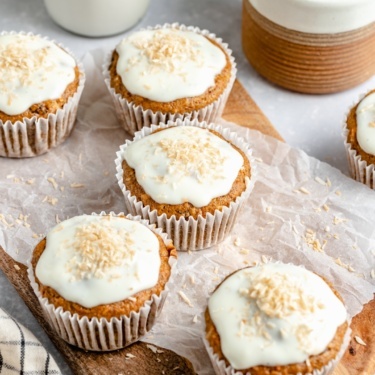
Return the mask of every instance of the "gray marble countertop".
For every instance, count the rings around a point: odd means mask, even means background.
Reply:
[[[375,77],[355,88],[344,92],[330,95],[306,95],[290,92],[277,87],[260,77],[248,63],[244,56],[241,46],[241,18],[242,4],[240,0],[151,0],[151,5],[147,14],[135,28],[169,22],[178,22],[207,29],[223,38],[233,51],[238,65],[238,78],[282,136],[290,145],[300,148],[309,154],[336,167],[346,174],[347,170],[346,159],[341,134],[341,124],[348,107],[364,92],[375,87]],[[29,31],[42,34],[62,43],[80,58],[89,50],[100,48],[112,49],[126,33],[104,38],[87,38],[72,34],[59,27],[51,20],[46,11],[42,0],[0,0],[0,30]],[[55,349],[17,294],[1,272],[0,275],[0,305],[31,330],[48,348],[54,356],[64,374],[71,373],[61,356]]]

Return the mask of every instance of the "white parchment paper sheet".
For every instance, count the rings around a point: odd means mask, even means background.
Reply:
[[[308,156],[303,152],[262,134],[233,124],[223,123],[244,136],[252,146],[257,160],[258,177],[254,190],[241,214],[232,236],[216,247],[196,253],[180,253],[177,274],[172,283],[171,291],[159,320],[145,341],[171,349],[191,360],[197,372],[208,375],[213,373],[201,339],[204,329],[203,314],[208,296],[226,274],[257,261],[279,260],[305,266],[330,280],[344,297],[350,317],[361,311],[362,305],[371,299],[375,290],[375,280],[371,278],[371,270],[375,268],[375,192],[348,178],[332,167]],[[128,135],[118,125],[111,99],[103,82],[100,66],[106,51],[96,50],[87,54],[83,62],[88,76],[80,105],[76,127],[71,136],[63,145],[37,158],[17,160],[0,158],[0,244],[17,260],[25,263],[35,245],[56,222],[78,214],[106,211],[124,211],[122,196],[115,178],[115,153]],[[314,251],[320,247],[324,244],[323,252]],[[188,300],[181,299],[182,291]]]

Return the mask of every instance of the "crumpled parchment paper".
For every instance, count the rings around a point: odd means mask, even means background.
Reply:
[[[350,318],[360,312],[363,304],[372,299],[375,291],[375,279],[371,278],[371,272],[375,267],[375,227],[373,222],[375,209],[375,192],[348,178],[336,169],[268,136],[223,121],[223,126],[228,126],[246,138],[253,148],[257,164],[257,180],[255,187],[240,216],[231,236],[214,248],[194,253],[180,253],[177,273],[170,284],[170,292],[163,311],[156,325],[144,340],[175,351],[191,360],[197,372],[201,374],[214,374],[201,339],[204,331],[203,314],[208,297],[215,287],[228,273],[255,262],[280,261],[302,265],[331,281],[344,298]],[[102,79],[101,66],[106,51],[96,50],[87,54],[83,61],[87,76],[86,85],[79,108],[77,124],[71,136],[64,144],[44,155],[30,159],[0,159],[0,244],[16,260],[25,263],[37,243],[57,222],[79,214],[105,211],[124,212],[125,206],[115,176],[115,153],[128,136],[118,124],[110,97]]]

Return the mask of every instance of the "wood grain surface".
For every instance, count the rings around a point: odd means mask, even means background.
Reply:
[[[4,250],[0,248],[0,268],[5,274],[48,335],[52,341],[64,356],[72,371],[78,375],[96,375],[109,374],[138,375],[145,374],[152,375],[167,374],[184,375],[194,374],[194,370],[188,360],[171,351],[161,348],[155,353],[147,344],[140,342],[134,344],[122,350],[108,353],[99,353],[85,352],[66,343],[54,334],[42,315],[36,298],[29,284],[26,273],[26,267],[10,258]],[[364,307],[363,311],[353,319],[351,326],[353,332],[352,337],[357,336],[361,337],[367,345],[359,345],[353,337],[341,362],[335,370],[333,375],[375,375],[375,298]],[[236,81],[224,112],[223,117],[227,120],[249,128],[255,129],[281,140],[283,139],[237,80]],[[15,269],[15,264],[19,265],[19,270]]]

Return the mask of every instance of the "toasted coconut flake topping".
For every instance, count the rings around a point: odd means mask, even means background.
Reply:
[[[280,318],[289,316],[298,311],[302,314],[308,314],[324,308],[324,305],[314,297],[306,294],[302,288],[289,280],[285,274],[275,272],[272,276],[267,275],[264,271],[253,278],[251,286],[247,289],[242,289],[238,292],[243,296],[255,300],[257,305],[261,311],[270,317],[275,317]]]
[[[151,69],[157,70],[161,69],[171,73],[175,71],[176,67],[182,65],[187,61],[195,61],[198,65],[202,63],[202,58],[200,55],[200,50],[196,48],[199,44],[193,41],[177,31],[172,29],[168,34],[160,30],[156,31],[151,38],[147,40],[137,39],[133,40],[132,42],[135,47],[141,51],[141,54],[147,57],[148,61],[151,66]],[[136,59],[129,61],[130,65],[138,63]]]
[[[88,279],[92,277],[103,278],[109,269],[115,267],[119,267],[125,263],[131,262],[135,254],[135,252],[132,246],[134,244],[126,230],[122,229],[118,229],[108,226],[104,226],[94,222],[89,224],[80,226],[76,228],[75,236],[71,245],[77,255],[66,264],[66,268],[74,275],[75,280]]]

